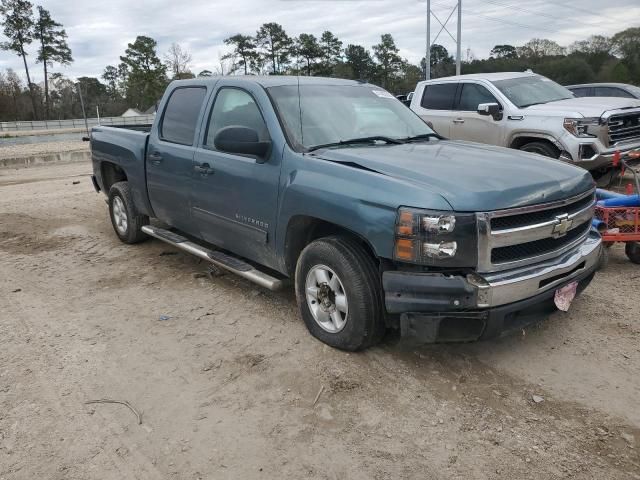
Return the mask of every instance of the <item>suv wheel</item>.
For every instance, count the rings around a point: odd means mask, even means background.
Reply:
[[[110,188],[108,198],[109,209],[112,225],[116,234],[122,242],[129,244],[139,243],[148,237],[141,230],[142,226],[149,224],[149,216],[139,214],[134,204],[128,182],[125,181],[116,183]]]
[[[640,242],[627,242],[625,245],[625,253],[631,262],[636,264],[640,264]]]
[[[560,153],[557,148],[548,143],[535,141],[522,145],[520,148],[520,150],[532,153],[535,153],[549,157],[558,159]]]
[[[311,334],[323,342],[333,347],[350,351],[360,350],[376,344],[384,336],[385,328],[381,287],[378,270],[372,258],[362,246],[352,239],[341,237],[328,237],[314,241],[305,248],[298,259],[295,276],[296,296],[299,308],[304,321]]]

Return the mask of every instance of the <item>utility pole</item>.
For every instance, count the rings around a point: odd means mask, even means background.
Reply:
[[[462,0],[458,0],[457,11],[458,15],[457,24],[457,46],[456,69],[456,75],[461,75],[461,33],[462,27],[461,29],[462,23]]]
[[[427,0],[427,13],[426,36],[426,44],[425,67],[425,79],[428,80],[430,79],[430,63],[431,37],[430,27],[431,13],[431,0]]]
[[[83,116],[87,135],[89,135],[89,131],[87,118],[85,110],[84,102],[80,82],[76,83],[80,99]]]
[[[445,31],[456,44],[456,75],[461,75],[461,42],[462,20],[462,0],[457,0],[456,4],[453,8],[444,22],[431,10],[431,1],[427,0],[426,48],[425,63],[425,80],[431,79],[430,56],[431,46],[435,43],[442,32]],[[446,26],[456,11],[457,9],[457,34],[455,38]],[[439,23],[441,27],[434,39],[431,42],[431,16]]]

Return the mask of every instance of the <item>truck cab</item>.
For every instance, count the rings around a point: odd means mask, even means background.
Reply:
[[[411,103],[411,109],[431,124],[438,133],[448,138],[508,147],[559,159],[590,171],[596,179],[610,171],[615,151],[628,152],[640,147],[640,101],[626,98],[575,98],[572,92],[545,77],[529,72],[506,72],[455,76],[420,82]]]
[[[328,345],[347,350],[359,350],[376,344],[390,327],[419,342],[470,341],[494,336],[539,319],[554,307],[555,292],[568,288],[571,298],[588,285],[594,274],[601,248],[600,236],[590,228],[595,201],[593,181],[586,171],[549,159],[507,149],[445,140],[385,89],[362,82],[322,78],[270,77],[207,78],[172,82],[166,91],[153,124],[139,128],[95,126],[90,134],[95,188],[107,196],[111,223],[120,241],[133,244],[154,237],[271,290],[294,284],[299,312],[311,334]]]

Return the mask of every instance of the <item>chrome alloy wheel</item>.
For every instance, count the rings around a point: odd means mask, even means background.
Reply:
[[[122,200],[119,196],[114,196],[113,201],[112,212],[114,223],[118,232],[122,235],[126,235],[128,227],[128,220],[127,213],[126,209]]]
[[[307,304],[317,324],[324,330],[330,333],[338,333],[345,327],[348,317],[348,304],[345,290],[341,281],[334,271],[328,267],[323,265],[315,265],[308,273],[305,284]]]

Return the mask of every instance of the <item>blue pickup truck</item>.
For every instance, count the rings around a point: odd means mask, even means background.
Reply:
[[[376,344],[390,327],[419,342],[474,341],[528,325],[559,307],[565,309],[594,276],[601,249],[601,238],[591,228],[595,199],[594,183],[587,171],[541,156],[497,147],[443,139],[390,93],[374,85],[346,80],[271,76],[207,78],[172,82],[163,97],[153,125],[138,127],[94,127],[90,136],[95,188],[108,196],[109,214],[116,234],[124,243],[135,243],[152,236],[274,291],[293,281],[301,315],[311,334],[332,347],[356,351]]]

